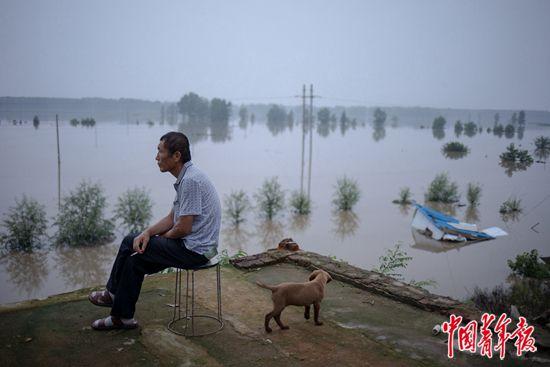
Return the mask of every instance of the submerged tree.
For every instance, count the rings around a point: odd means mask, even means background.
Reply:
[[[276,176],[272,178],[265,180],[262,186],[259,190],[254,196],[258,204],[259,211],[266,219],[271,220],[284,208],[284,192],[281,187]]]
[[[54,224],[59,228],[56,237],[57,244],[64,244],[72,246],[85,245],[95,245],[106,241],[110,241],[113,237],[113,233],[114,225],[111,221],[104,218],[106,206],[106,198],[103,193],[103,188],[98,184],[92,184],[83,180],[78,187],[67,196],[63,198],[59,213]]]
[[[0,235],[0,240],[8,249],[17,250],[30,251],[41,246],[41,241],[45,238],[47,226],[45,207],[35,200],[24,195],[21,200],[15,199],[15,206],[9,208],[1,224],[5,229]]]

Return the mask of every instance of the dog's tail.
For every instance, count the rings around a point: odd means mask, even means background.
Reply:
[[[278,288],[275,286],[267,285],[259,281],[256,281],[256,284],[261,287],[267,289],[272,290],[270,291],[274,291]]]

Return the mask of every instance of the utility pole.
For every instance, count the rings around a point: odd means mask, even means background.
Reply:
[[[60,210],[61,205],[61,201],[60,197],[61,193],[60,184],[61,186],[60,173],[60,169],[61,165],[60,158],[60,153],[59,136],[58,117],[57,113],[56,115],[56,127],[57,147],[58,169],[58,210]]]
[[[302,100],[302,143],[301,176],[301,180],[300,193],[303,194],[304,169],[304,159],[305,149],[306,115],[306,86],[304,83],[303,87]]]

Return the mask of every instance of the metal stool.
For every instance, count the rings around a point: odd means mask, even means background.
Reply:
[[[222,316],[221,293],[221,279],[219,259],[217,256],[204,265],[188,269],[176,268],[176,273],[175,292],[173,308],[173,315],[172,319],[167,326],[168,330],[176,334],[186,336],[202,336],[212,334],[222,330],[224,326]],[[217,313],[217,317],[209,315],[195,315],[195,271],[212,268],[216,268]],[[216,321],[216,327],[214,330],[199,332],[195,332],[195,319],[199,318],[212,319]],[[185,270],[186,274],[185,314],[182,316],[181,303],[182,271]],[[177,331],[176,325],[184,320],[186,325]],[[191,304],[189,309],[189,292],[191,292]],[[191,291],[189,285],[190,271],[191,273]]]

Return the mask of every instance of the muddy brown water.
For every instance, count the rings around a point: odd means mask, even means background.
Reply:
[[[248,210],[245,223],[236,230],[224,222],[221,235],[221,248],[232,254],[239,250],[252,254],[274,247],[282,237],[291,237],[307,250],[329,255],[366,269],[375,267],[386,250],[399,243],[412,259],[402,273],[405,280],[436,280],[437,286],[428,290],[460,299],[469,296],[475,286],[490,287],[503,283],[510,272],[506,261],[525,251],[536,249],[544,256],[550,256],[550,166],[537,162],[527,169],[513,172],[500,166],[498,157],[512,141],[533,153],[533,139],[539,135],[550,136],[549,128],[529,124],[522,136],[499,137],[484,131],[473,136],[456,136],[452,128],[446,130],[443,137],[431,130],[405,126],[375,130],[369,125],[346,130],[339,128],[313,133],[311,160],[309,156],[309,134],[305,137],[304,156],[302,160],[302,127],[278,129],[259,123],[242,128],[234,121],[227,130],[190,132],[193,160],[214,182],[222,199],[233,190],[245,190],[254,204],[253,196],[266,178],[277,176],[286,192],[287,204],[291,191],[303,189],[313,200],[312,212],[307,218],[293,216],[287,207],[271,224],[262,220],[255,209]],[[101,122],[93,128],[73,127],[64,121],[60,126],[61,172],[61,193],[66,194],[84,179],[101,183],[108,198],[110,218],[117,197],[128,188],[143,187],[148,189],[154,203],[153,216],[157,219],[167,214],[174,196],[174,176],[160,173],[155,161],[156,147],[160,135],[177,127],[137,125]],[[0,260],[0,304],[43,297],[105,282],[117,247],[125,233],[117,229],[115,242],[94,248],[46,249],[30,254],[5,253]],[[0,124],[0,215],[4,215],[14,203],[14,198],[26,194],[46,205],[50,226],[57,211],[58,191],[55,128],[53,122],[42,122],[37,130],[30,124],[19,126]],[[409,226],[415,209],[392,204],[402,187],[409,186],[415,199],[422,203],[428,184],[439,172],[448,172],[450,178],[458,184],[462,202],[466,203],[466,189],[469,182],[481,183],[483,189],[479,207],[475,211],[465,207],[439,208],[463,220],[476,223],[482,228],[497,226],[507,231],[509,236],[464,247],[447,247],[437,248],[415,245]],[[335,181],[344,175],[357,181],[362,195],[352,214],[335,212],[332,203]],[[512,196],[521,199],[523,211],[517,218],[502,218],[498,212],[501,202]],[[446,158],[440,151],[445,142],[458,140],[470,147],[470,153],[459,159]]]

